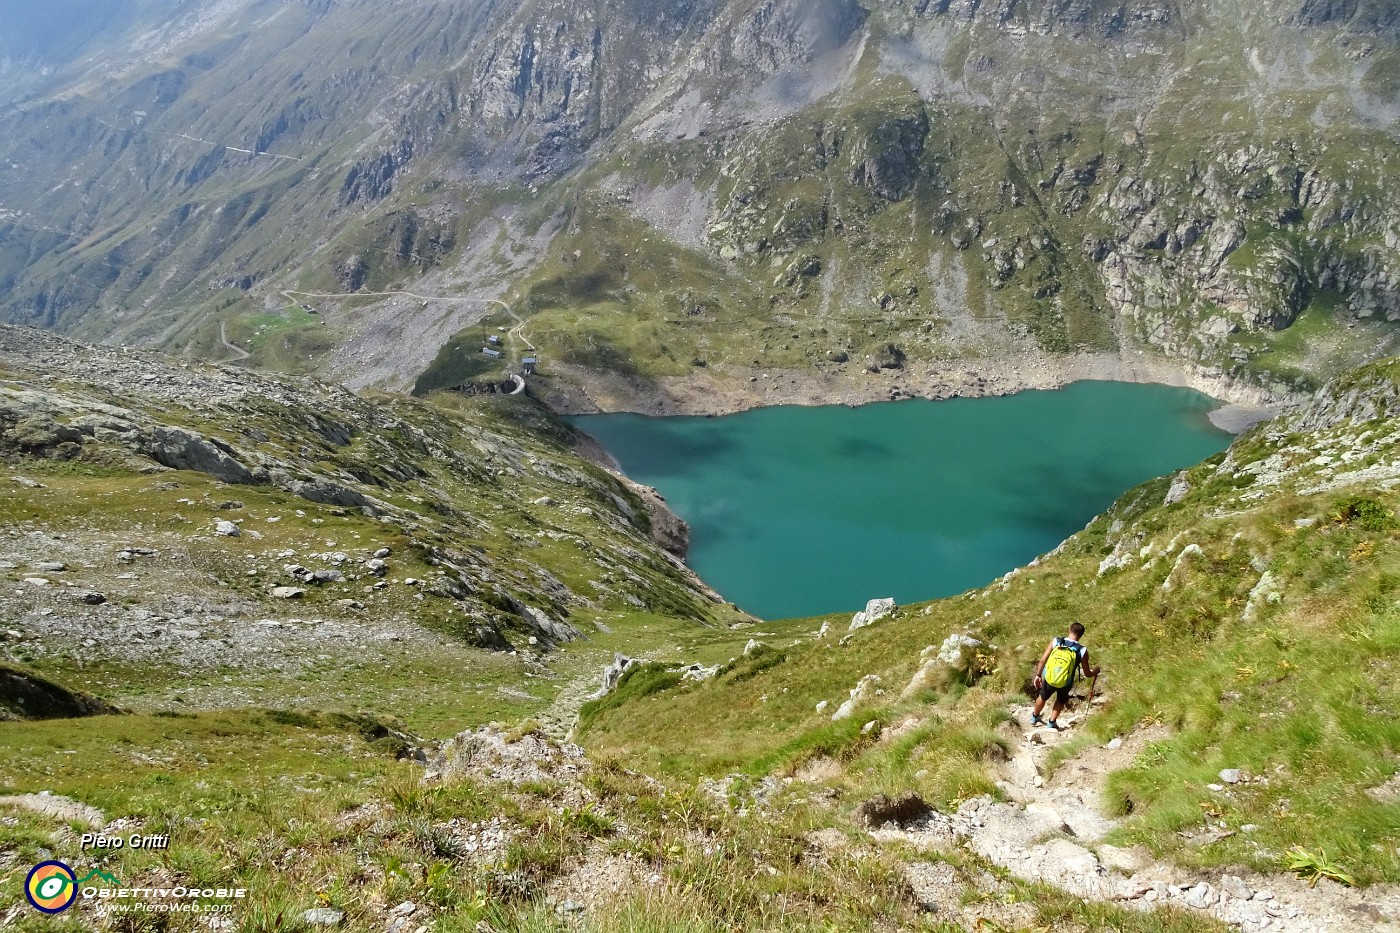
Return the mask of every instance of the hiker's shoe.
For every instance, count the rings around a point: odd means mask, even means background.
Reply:
[[[1041,726],[1045,725],[1045,721],[1037,714],[1033,714],[1031,718],[1031,722],[1033,726]]]
[[[1045,725],[1052,729],[1052,730],[1059,731],[1062,729],[1058,724],[1055,719],[1045,720]]]

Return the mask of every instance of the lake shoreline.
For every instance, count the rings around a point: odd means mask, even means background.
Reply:
[[[871,372],[855,363],[827,364],[803,371],[715,365],[678,377],[639,378],[557,364],[551,366],[563,379],[536,380],[531,387],[546,406],[563,416],[624,412],[658,416],[717,416],[770,406],[860,405],[911,398],[941,399],[1003,396],[1030,390],[1060,388],[1084,380],[1158,384],[1195,389],[1225,404],[1210,416],[1216,427],[1237,434],[1302,400],[1300,396],[1246,382],[1211,370],[1136,351],[1124,354],[1083,354],[1071,356],[1023,356],[1009,360],[909,361],[903,369]]]
[[[567,422],[588,436],[595,459],[605,460],[693,527],[689,566],[727,600],[762,618],[802,617],[858,608],[871,598],[891,596],[902,604],[962,592],[1051,550],[1138,484],[1188,468],[1225,448],[1232,439],[1206,418],[1214,403],[1202,393],[1179,387],[1085,379],[1056,392],[1035,391],[950,405],[766,406],[724,417],[654,417],[634,412],[573,416]]]

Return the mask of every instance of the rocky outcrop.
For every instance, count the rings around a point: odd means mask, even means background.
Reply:
[[[978,663],[978,650],[984,646],[982,641],[966,634],[956,633],[949,635],[937,649],[930,644],[920,654],[919,667],[901,694],[901,699],[910,699],[925,690],[942,688],[955,681],[971,685],[980,674]]]
[[[1293,19],[1297,24],[1306,27],[1343,27],[1359,33],[1384,32],[1393,34],[1400,29],[1400,11],[1385,0],[1302,0]]]
[[[632,484],[632,488],[637,492],[646,510],[647,519],[652,540],[666,551],[682,560],[687,556],[690,546],[690,526],[671,510],[664,498],[654,489]]]
[[[395,175],[409,164],[413,154],[413,143],[411,138],[405,138],[389,149],[376,155],[363,158],[350,168],[342,185],[342,197],[347,204],[378,201],[386,198],[392,193],[392,183]]]
[[[144,432],[140,432],[134,444],[136,450],[160,464],[171,469],[206,473],[223,482],[238,484],[250,484],[256,481],[251,471],[238,460],[232,447],[183,429],[165,426],[155,426]]]
[[[297,664],[260,647],[264,635],[297,647],[297,659],[325,652],[302,647],[345,637],[322,625],[328,601],[363,630],[371,602],[407,601],[468,645],[538,655],[581,636],[569,619],[575,609],[661,610],[703,620],[716,598],[675,556],[658,546],[635,493],[621,481],[586,465],[567,446],[567,433],[535,434],[540,412],[520,408],[520,424],[506,410],[440,409],[428,403],[384,396],[369,400],[331,384],[171,359],[158,353],[76,344],[42,331],[0,325],[0,458],[11,464],[15,492],[51,511],[49,484],[24,476],[46,460],[72,460],[76,476],[98,470],[119,490],[116,501],[138,501],[191,487],[163,501],[171,513],[155,522],[178,540],[151,545],[144,504],[120,520],[139,533],[114,548],[108,538],[98,552],[30,555],[39,569],[113,564],[123,573],[131,566],[218,542],[219,553],[247,547],[238,582],[274,614],[302,611],[315,620],[287,629],[274,617],[245,651],[247,632],[215,647],[205,633],[240,629],[230,618],[195,619],[176,627],[125,625],[107,596],[114,581],[124,592],[141,573],[105,582],[33,577],[11,602],[39,603],[21,612],[37,643],[50,640],[51,625],[67,626],[60,642],[78,641],[75,657],[151,652],[198,669],[254,654],[270,663]],[[361,548],[330,525],[353,519],[390,537]],[[314,536],[318,546],[303,552],[259,543],[270,536],[286,541],[292,523]],[[355,636],[359,640],[423,640],[423,633],[396,623]],[[541,499],[555,512],[549,525],[517,525],[512,517],[543,508]],[[549,540],[549,556],[531,558]],[[572,582],[583,568],[585,587]]]
[[[620,653],[615,653],[613,662],[603,670],[600,688],[588,697],[589,701],[599,699],[609,694],[614,690],[624,674],[640,663],[636,659],[630,658]]]
[[[0,719],[54,719],[117,714],[122,712],[105,701],[93,696],[66,688],[44,677],[7,664],[0,664]]]
[[[907,196],[921,173],[921,160],[929,127],[927,115],[920,109],[914,116],[888,119],[875,126],[868,135],[856,144],[854,156],[857,162],[850,175],[852,183],[868,189],[880,197],[890,201],[901,201]]]
[[[718,50],[711,66],[718,75],[735,66],[755,69],[759,75],[767,75],[803,63],[846,44],[864,24],[869,15],[867,10],[853,0],[766,0],[746,15],[741,14],[733,20],[721,19],[718,30],[731,35],[728,52]]]
[[[1336,427],[1346,422],[1360,423],[1395,417],[1400,411],[1400,366],[1393,359],[1372,365],[1330,382],[1324,386],[1299,410],[1285,417],[1285,422],[1295,431],[1321,431]]]
[[[424,778],[425,782],[447,782],[466,778],[488,783],[517,784],[544,781],[575,781],[591,767],[582,749],[577,745],[555,742],[533,731],[517,736],[487,727],[461,733],[445,743],[429,761]]]
[[[894,598],[877,598],[869,601],[864,609],[853,616],[848,630],[852,632],[871,625],[878,621],[887,617],[894,613],[897,607]]]
[[[1176,6],[1166,3],[1103,3],[1090,0],[1038,0],[1028,3],[1015,0],[998,0],[988,3],[981,0],[918,0],[913,6],[916,15],[931,17],[941,17],[984,22],[1015,35],[1066,35],[1074,37],[1089,35],[1102,39],[1117,39],[1127,34],[1150,33],[1171,27],[1176,19]]]
[[[545,647],[553,647],[559,644],[575,640],[580,637],[580,633],[572,626],[554,619],[547,613],[537,608],[526,606],[521,613],[521,617],[525,622],[528,629],[533,633],[532,637],[543,643]]]
[[[846,719],[853,715],[857,708],[867,704],[875,698],[884,692],[880,687],[882,680],[880,676],[872,674],[861,678],[855,687],[851,689],[848,697],[833,714],[831,718],[834,722]]]

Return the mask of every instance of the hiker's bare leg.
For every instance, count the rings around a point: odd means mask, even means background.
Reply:
[[[1046,700],[1044,697],[1038,696],[1034,704],[1033,711],[1034,716],[1039,717],[1043,710]]]
[[[1064,700],[1057,695],[1055,704],[1053,708],[1053,712],[1050,721],[1053,722],[1057,722],[1060,715],[1066,705]]]

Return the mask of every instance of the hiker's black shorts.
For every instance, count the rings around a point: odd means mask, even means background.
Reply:
[[[1043,700],[1049,700],[1053,694],[1056,698],[1056,705],[1067,703],[1070,696],[1070,691],[1074,683],[1062,687],[1056,688],[1042,681],[1039,697]]]

